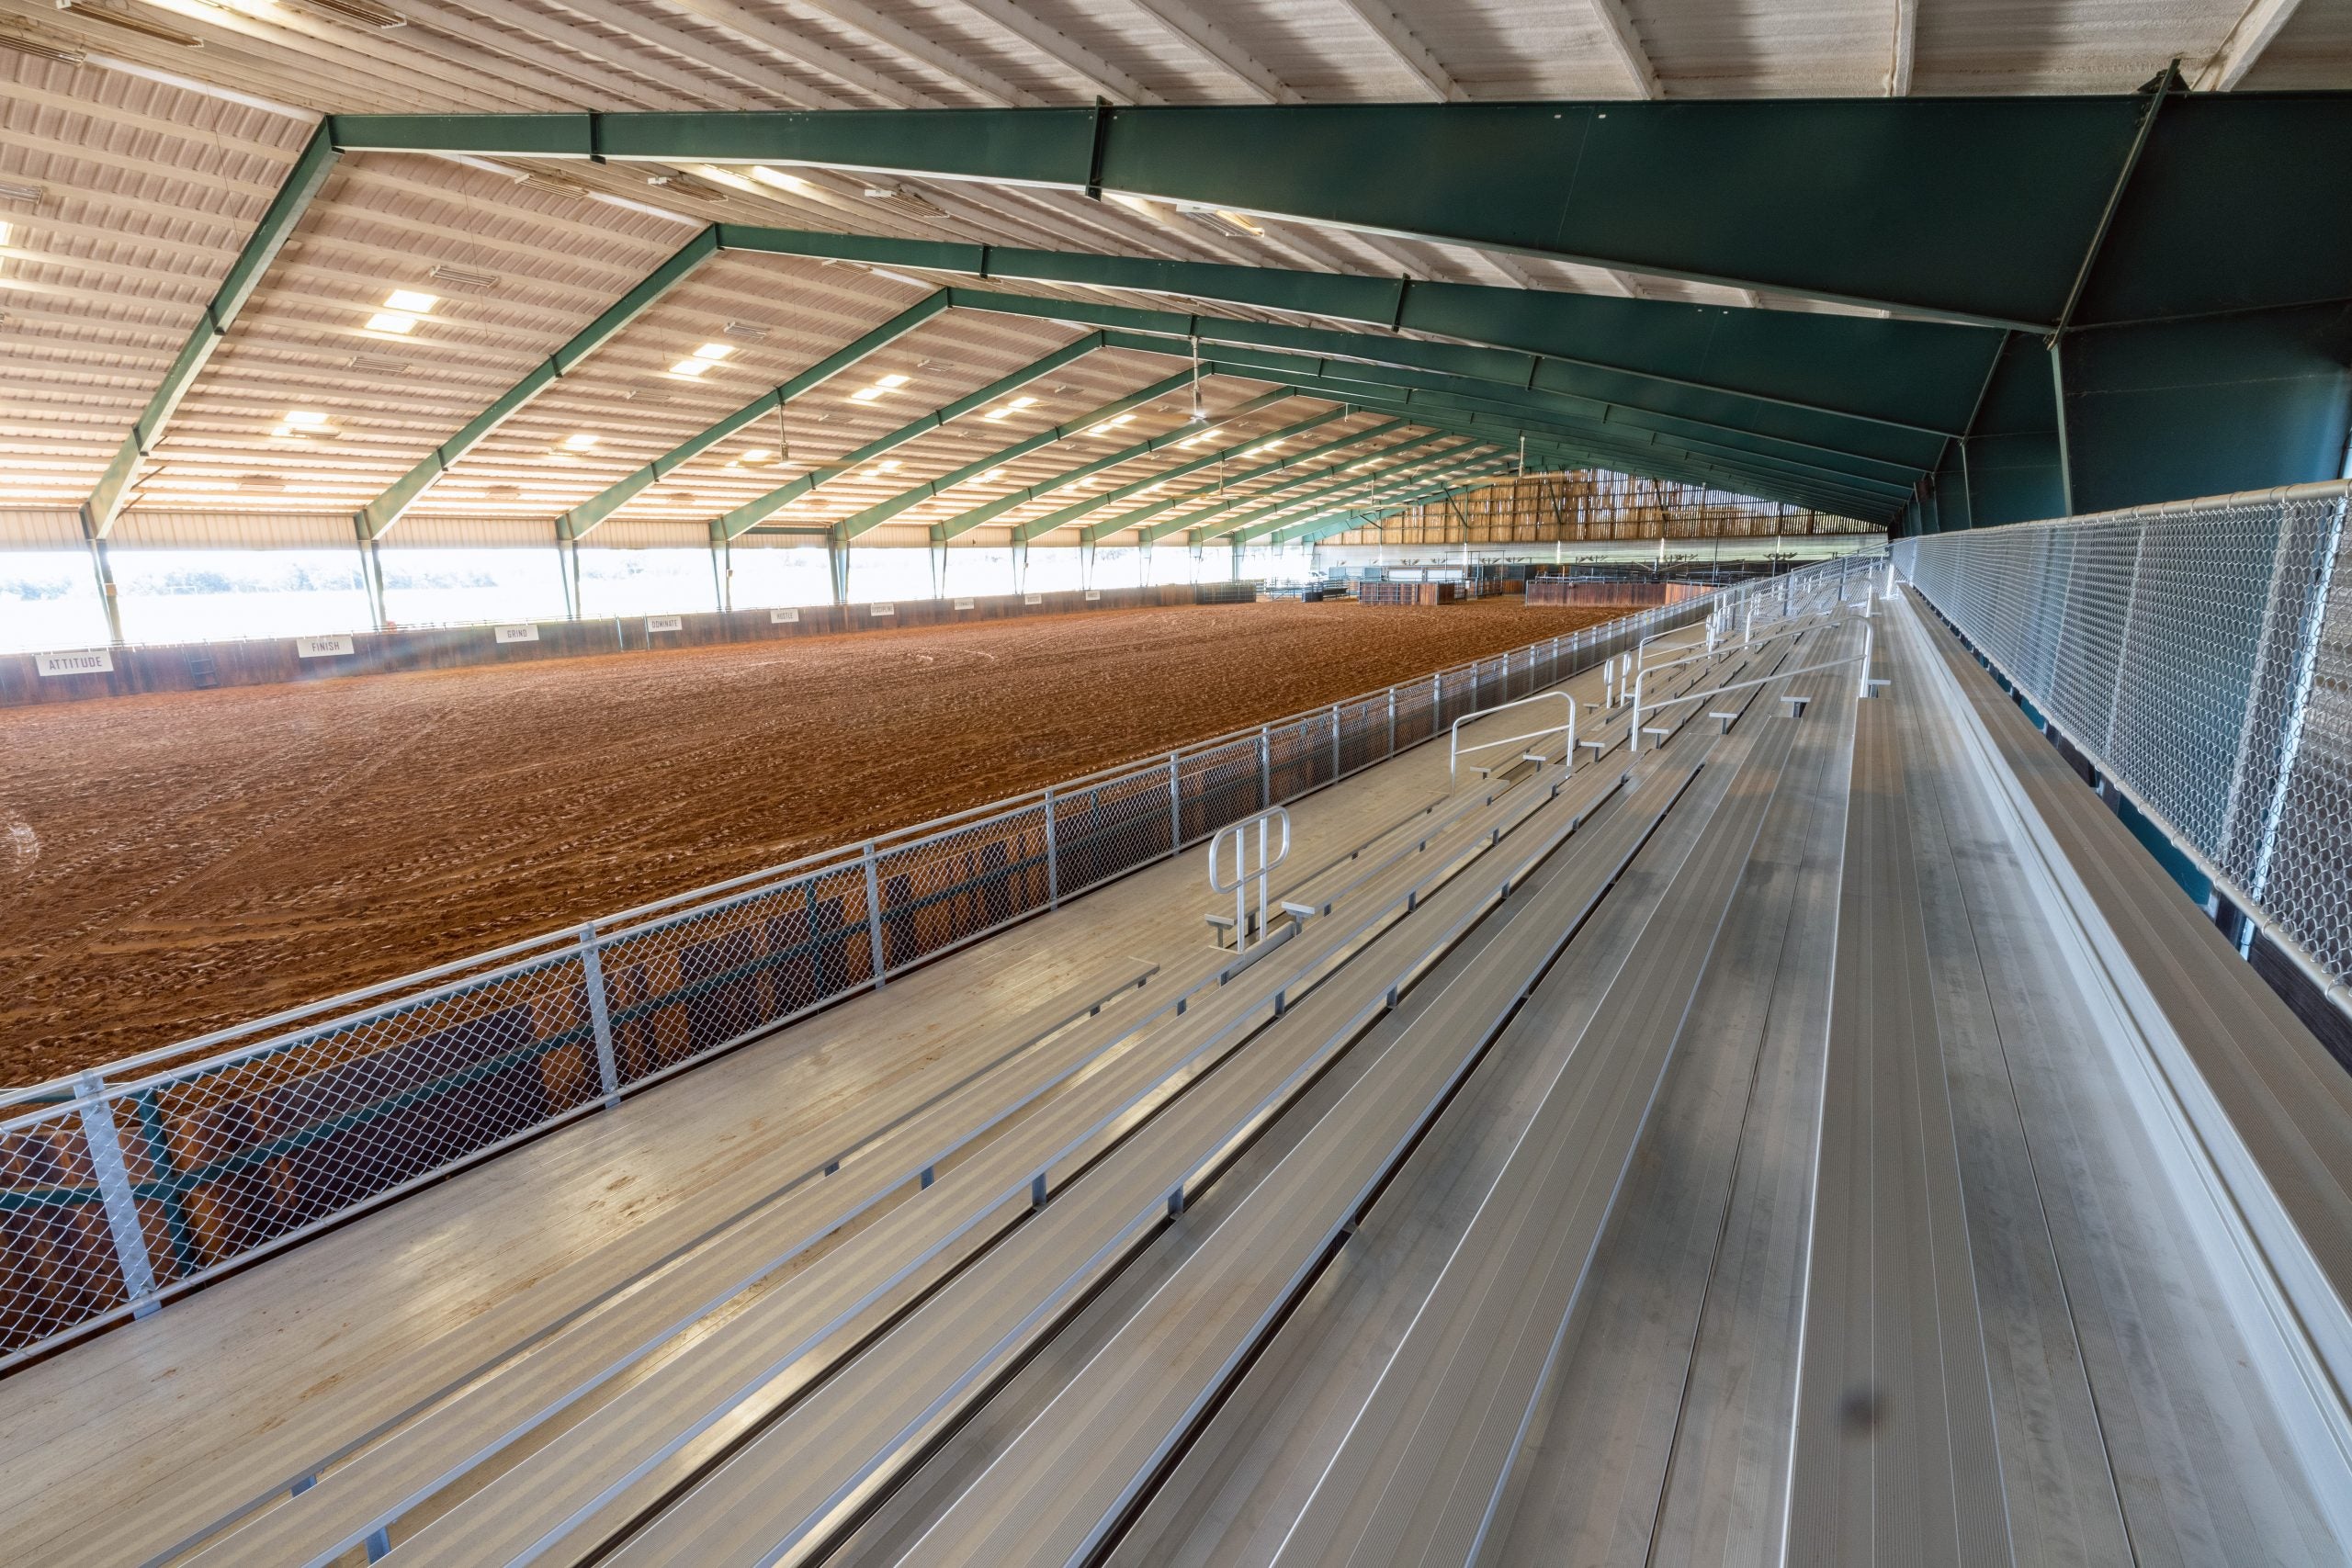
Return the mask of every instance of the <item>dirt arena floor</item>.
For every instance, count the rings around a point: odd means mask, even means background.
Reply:
[[[1530,608],[1510,598],[1428,610],[1270,604],[1157,609],[125,699],[0,711],[0,1084],[36,1081],[505,942],[1576,628],[1623,611]]]

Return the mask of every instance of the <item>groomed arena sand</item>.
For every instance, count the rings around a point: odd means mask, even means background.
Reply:
[[[1280,604],[1136,610],[0,710],[0,1084],[43,1079],[507,942],[1527,643],[1626,612],[1529,608],[1515,596],[1433,609]]]

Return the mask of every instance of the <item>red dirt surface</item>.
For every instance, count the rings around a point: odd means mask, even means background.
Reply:
[[[0,710],[0,1084],[34,1082],[501,943],[1592,624],[1622,609],[1529,609],[1516,597],[1432,609],[1285,604],[1152,609]]]

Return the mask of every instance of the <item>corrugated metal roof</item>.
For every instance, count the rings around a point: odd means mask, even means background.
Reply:
[[[2191,77],[2225,56],[2243,86],[2341,85],[2352,74],[2352,0],[2305,0],[2248,52],[2249,10],[2236,0],[2149,0],[2098,7],[1952,0],[1920,8],[1909,59],[1899,56],[1894,0],[394,0],[408,25],[379,32],[286,6],[229,8],[191,0],[113,0],[128,13],[196,40],[183,45],[39,0],[0,0],[0,33],[87,54],[76,66],[0,47],[0,184],[40,187],[36,200],[0,200],[1,509],[57,510],[85,497],[290,166],[319,111],[816,107],[1375,101],[1779,94],[2112,91],[2132,87],[2178,53]],[[937,182],[895,182],[882,197],[852,175],[581,166],[372,154],[344,159],[141,475],[133,511],[349,511],[367,502],[712,220],[1770,305],[1744,292],[1269,220],[1261,236],[1227,231],[1161,206]],[[857,267],[732,254],[705,267],[464,459],[413,512],[427,518],[550,518],[920,298],[921,284]],[[820,391],[786,415],[796,456],[825,460],[1034,359],[1076,331],[1051,322],[957,313],[931,322],[860,369],[916,377],[906,392],[864,409]],[[793,470],[741,468],[740,440],[633,502],[628,518],[695,521],[752,498]],[[1159,356],[1103,353],[1068,368],[1053,409],[1107,399],[1168,373]],[[984,453],[995,429],[939,431],[895,457],[918,479]],[[733,321],[765,330],[696,383],[666,368]],[[827,483],[795,515],[827,521],[890,492],[880,474]],[[406,337],[368,332],[367,319],[396,288],[435,294],[432,313]],[[1029,482],[1073,460],[1056,451],[1022,460],[1003,482]],[[292,411],[323,415],[332,437],[278,435]],[[491,279],[477,288],[434,281],[435,265]],[[647,183],[683,171],[699,188]]]

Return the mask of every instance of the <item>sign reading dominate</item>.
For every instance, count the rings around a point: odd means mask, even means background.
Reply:
[[[682,630],[682,616],[673,615],[648,615],[645,620],[645,629],[649,634],[662,632],[678,632]]]
[[[355,651],[353,637],[347,634],[300,637],[296,639],[298,658],[306,659],[351,655]]]
[[[1041,605],[1043,601],[1042,594],[1024,594],[1023,602],[1025,606],[1035,606]]]
[[[975,608],[975,599],[968,597],[956,597],[953,603],[953,608],[957,611],[968,611]]]
[[[1098,602],[1101,596],[1099,591],[1089,589],[1084,592],[1083,597],[1086,602]]]
[[[495,642],[503,644],[512,643],[535,642],[540,640],[537,625],[500,625],[494,628]]]
[[[114,669],[109,649],[40,652],[34,654],[39,677],[58,677],[96,672],[111,672]]]
[[[799,609],[796,608],[775,608],[770,611],[771,624],[797,624],[800,618]]]
[[[895,605],[891,604],[875,604],[870,606],[870,615],[876,618],[889,617],[895,616]]]

